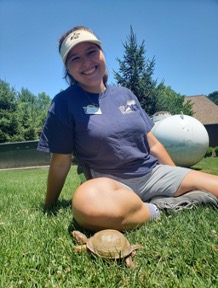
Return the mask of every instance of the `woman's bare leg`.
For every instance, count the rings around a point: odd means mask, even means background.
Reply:
[[[185,176],[185,177],[181,183],[180,186],[174,195],[175,196],[179,196],[187,192],[194,190],[200,190],[209,192],[218,197],[218,176],[209,174],[202,172],[193,170]]]
[[[134,192],[125,187],[120,183],[112,179],[106,178],[99,178],[95,179],[92,179],[84,183],[75,191],[72,202],[73,212],[74,217],[81,226],[87,229],[96,231],[107,228],[116,229],[122,231],[135,228],[150,220],[150,213],[148,208]]]

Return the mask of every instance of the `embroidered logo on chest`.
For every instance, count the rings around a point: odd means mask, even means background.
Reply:
[[[134,100],[127,100],[127,104],[124,106],[120,106],[119,109],[122,113],[123,114],[128,114],[134,112],[136,110],[135,105],[136,105],[136,101]]]

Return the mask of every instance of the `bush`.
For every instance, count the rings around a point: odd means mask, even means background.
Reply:
[[[211,157],[213,153],[213,148],[212,147],[208,147],[207,151],[204,157]]]
[[[217,158],[218,156],[218,147],[217,145],[214,149],[214,153]]]

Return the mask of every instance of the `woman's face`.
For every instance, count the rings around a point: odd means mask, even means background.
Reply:
[[[96,93],[100,93],[104,91],[105,87],[103,81],[103,77],[106,71],[106,65],[104,55],[101,49],[97,45],[88,42],[84,42],[79,44],[72,48],[68,55],[66,63],[66,67],[68,72],[79,84],[83,89],[89,92]]]

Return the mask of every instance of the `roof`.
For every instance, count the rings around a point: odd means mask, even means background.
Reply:
[[[218,105],[217,105],[209,99],[208,98],[207,96],[201,95],[199,96],[186,96],[185,98],[185,102],[188,102],[186,101],[191,100],[192,105],[193,104],[192,108],[193,112],[194,112],[193,117],[200,121],[201,123],[205,125],[208,124],[218,124]]]

